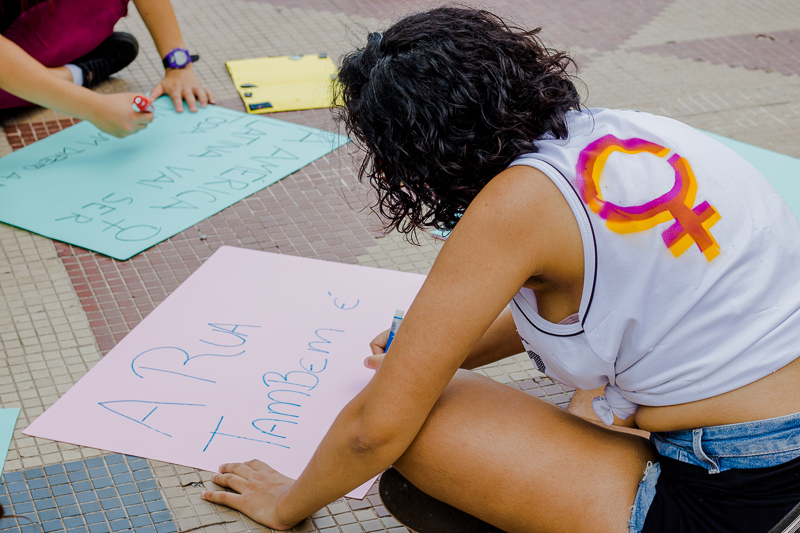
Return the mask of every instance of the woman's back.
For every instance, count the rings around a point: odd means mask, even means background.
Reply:
[[[800,355],[800,349],[793,340],[800,329],[800,278],[795,273],[800,257],[800,224],[786,204],[757,170],[728,148],[685,125],[667,118],[629,111],[593,110],[570,114],[567,140],[546,139],[537,143],[540,152],[521,157],[514,163],[533,166],[549,176],[566,197],[582,230],[586,268],[579,323],[570,326],[549,324],[537,315],[534,292],[523,289],[512,305],[527,349],[541,356],[548,374],[580,389],[593,389],[608,381],[607,397],[613,411],[624,419],[635,411],[637,405],[664,406],[698,401],[735,390],[783,368]]]

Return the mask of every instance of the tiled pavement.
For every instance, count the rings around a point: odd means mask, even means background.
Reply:
[[[0,501],[6,508],[9,515],[17,515],[0,521],[0,530],[4,533],[53,533],[61,531],[72,533],[105,533],[133,530],[139,533],[176,533],[176,528],[147,460],[114,454],[89,459],[6,473],[0,485]]]
[[[364,191],[353,183],[355,161],[345,147],[293,175],[124,263],[6,226],[0,228],[0,407],[22,407],[0,489],[0,500],[39,524],[7,519],[0,522],[0,532],[66,531],[101,533],[129,530],[160,533],[199,531],[236,533],[264,529],[233,511],[200,501],[199,495],[211,474],[184,467],[132,458],[22,435],[22,430],[61,395],[219,246],[225,244],[387,268],[426,272],[437,255],[439,241],[429,240],[414,248],[395,235],[380,238],[372,218],[362,210]],[[587,105],[632,108],[670,116],[701,128],[800,158],[800,4],[795,0],[767,0],[755,3],[744,0],[605,0],[492,0],[479,3],[527,25],[542,25],[544,37],[554,46],[569,48],[579,61]],[[399,14],[429,5],[421,0],[174,0],[175,8],[188,46],[203,57],[195,68],[203,82],[216,93],[221,105],[242,109],[223,63],[228,59],[328,51],[334,58]],[[373,490],[364,501],[344,500],[331,504],[298,527],[298,531],[362,532],[404,530],[385,512]],[[134,7],[117,28],[137,34],[142,47],[136,62],[99,90],[150,90],[162,74],[159,58]],[[5,134],[0,133],[0,156],[72,124],[71,120],[47,110],[0,114]],[[484,374],[563,406],[572,391],[539,376],[524,355],[479,370]],[[308,111],[277,115],[283,119],[327,129],[336,128],[326,111]],[[106,478],[110,485],[86,485]],[[109,476],[96,475],[107,467]]]

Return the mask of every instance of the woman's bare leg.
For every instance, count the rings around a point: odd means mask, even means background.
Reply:
[[[603,532],[625,532],[637,489],[648,461],[655,461],[655,449],[642,437],[609,430],[570,414],[552,405],[472,372],[459,371],[436,405],[414,442],[394,466],[415,485],[428,494],[509,532],[558,531]]]

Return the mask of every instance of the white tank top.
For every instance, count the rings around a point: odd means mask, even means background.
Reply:
[[[587,390],[605,386],[605,396],[594,399],[594,410],[607,425],[613,422],[612,413],[624,419],[636,412],[637,405],[664,406],[696,401],[737,389],[776,371],[800,356],[800,222],[766,179],[753,166],[726,146],[675,120],[628,110],[591,109],[568,114],[569,139],[545,139],[536,143],[540,152],[522,155],[511,165],[528,165],[545,173],[562,192],[577,220],[583,241],[585,276],[577,323],[553,324],[539,317],[534,291],[522,288],[510,305],[526,351],[541,372],[570,386]]]

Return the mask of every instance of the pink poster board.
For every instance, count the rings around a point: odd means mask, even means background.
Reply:
[[[289,477],[298,477],[339,412],[369,381],[374,373],[363,366],[363,359],[370,354],[368,343],[376,334],[390,327],[395,309],[408,309],[425,278],[421,275],[316,260],[223,246],[147,317],[73,387],[25,430],[24,434],[214,471],[222,464],[258,458]],[[371,485],[369,481],[348,495],[362,499]]]

